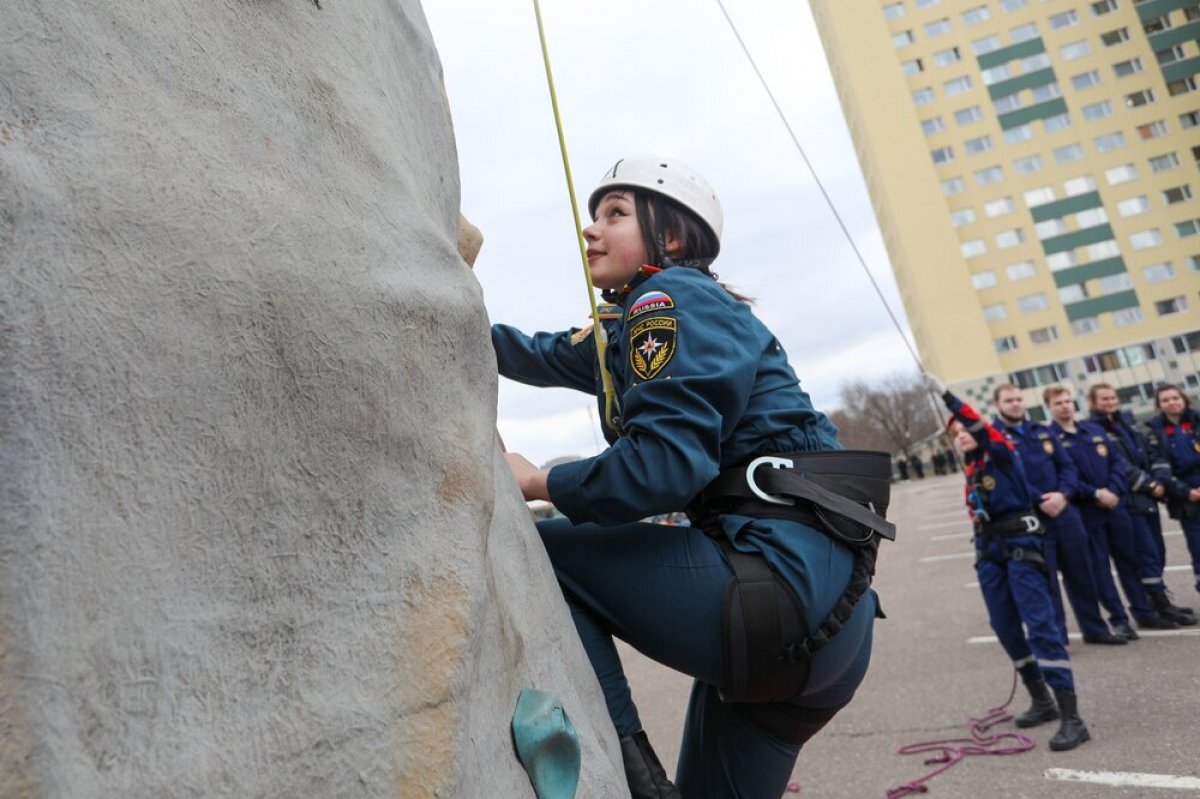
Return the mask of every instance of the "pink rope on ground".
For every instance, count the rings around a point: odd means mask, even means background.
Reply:
[[[968,718],[968,731],[972,737],[929,741],[906,745],[896,751],[901,755],[935,752],[939,753],[925,760],[924,765],[943,764],[915,780],[887,789],[886,799],[898,799],[912,793],[928,793],[928,787],[925,783],[947,770],[967,756],[976,755],[1015,755],[1035,748],[1035,742],[1023,733],[1005,732],[989,735],[988,730],[997,724],[1011,720],[1013,715],[1005,711],[1013,700],[1016,690],[1016,672],[1010,697],[1003,705],[989,709],[987,715],[981,718]]]

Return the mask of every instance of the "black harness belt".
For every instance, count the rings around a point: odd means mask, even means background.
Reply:
[[[794,701],[803,694],[810,674],[812,657],[840,630],[871,583],[880,538],[895,539],[895,527],[884,518],[890,495],[890,457],[885,453],[857,451],[820,451],[768,455],[752,459],[746,466],[725,470],[688,505],[689,516],[719,543],[735,573],[726,590],[724,606],[725,683],[720,692],[723,701],[737,703],[778,703]],[[848,586],[824,622],[813,632],[809,629],[804,608],[789,585],[771,569],[761,554],[739,552],[713,522],[720,513],[796,520],[821,531],[850,548],[856,557]],[[774,718],[771,728],[777,736],[800,744],[820,727],[808,718],[794,730],[781,718]]]
[[[996,520],[983,523],[979,526],[979,536],[981,540],[976,549],[976,564],[985,559],[1005,566],[1008,561],[1026,561],[1045,574],[1049,572],[1043,555],[1039,550],[1020,547],[1005,547],[1005,558],[998,558],[987,549],[988,539],[999,540],[1026,535],[1043,535],[1045,530],[1039,519],[1034,513],[1015,513]]]

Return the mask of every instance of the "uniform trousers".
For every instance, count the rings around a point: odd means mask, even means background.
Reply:
[[[1051,585],[1051,594],[1056,622],[1066,642],[1066,627],[1064,610],[1057,574],[1061,572],[1066,593],[1081,633],[1089,637],[1108,634],[1110,630],[1100,614],[1098,593],[1092,570],[1088,536],[1077,508],[1068,504],[1058,516],[1052,518],[1043,513],[1037,513],[1045,529],[1043,542],[1044,554]]]
[[[1107,509],[1086,505],[1080,507],[1082,518],[1089,535],[1090,551],[1100,602],[1108,613],[1110,622],[1128,624],[1129,619],[1118,593],[1111,571],[1114,565],[1131,614],[1139,621],[1156,617],[1157,613],[1151,606],[1142,585],[1132,520],[1123,504],[1111,509]]]
[[[598,679],[618,736],[629,736],[643,728],[613,639],[618,637],[652,659],[695,678],[685,722],[675,782],[684,796],[740,799],[783,795],[801,746],[787,743],[766,732],[751,718],[753,707],[721,701],[718,691],[723,682],[722,613],[724,596],[732,571],[718,545],[699,528],[638,523],[609,527],[553,519],[537,525],[581,640]],[[794,705],[816,710],[840,708],[849,701],[869,662],[874,601],[863,598],[841,632],[814,657],[809,686],[829,686],[806,694]],[[813,580],[829,579],[814,562]],[[806,593],[805,586],[793,586],[803,603]],[[837,679],[846,671],[854,672],[854,680]],[[843,589],[849,573],[840,576]]]
[[[1165,564],[1165,546],[1161,550],[1159,545],[1164,543],[1158,509],[1156,505],[1147,511],[1129,511],[1133,533],[1135,550],[1142,586],[1148,596],[1164,592],[1166,588],[1163,578],[1163,571]]]
[[[1042,537],[1035,534],[1005,537],[985,537],[977,533],[975,539],[977,558],[976,568],[991,627],[1026,684],[1043,679],[1054,689],[1074,692],[1073,676],[1062,632],[1055,618],[1048,575],[1040,565],[1024,558],[1025,552],[1042,553]]]

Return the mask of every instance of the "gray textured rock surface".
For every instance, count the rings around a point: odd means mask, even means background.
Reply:
[[[349,796],[450,797],[533,796],[513,753],[508,724],[521,686],[535,685],[561,698],[583,737],[582,797],[623,795],[618,753],[599,693],[496,442],[494,364],[479,287],[458,254],[458,174],[437,56],[419,5],[411,0],[270,1],[97,3],[77,0],[18,0],[4,4],[0,51],[0,796]]]

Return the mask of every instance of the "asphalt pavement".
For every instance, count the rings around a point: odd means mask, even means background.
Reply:
[[[882,546],[875,585],[888,618],[876,624],[873,657],[868,675],[852,703],[804,748],[792,778],[801,790],[784,797],[847,799],[886,796],[887,790],[935,769],[919,755],[900,756],[896,750],[907,744],[968,736],[968,720],[1006,702],[1013,687],[1013,667],[991,632],[974,574],[969,522],[962,501],[962,477],[954,475],[895,484],[889,516],[898,526],[897,541]],[[1142,639],[1121,647],[1082,644],[1068,607],[1069,648],[1076,679],[1080,711],[1093,739],[1071,752],[1051,753],[1046,744],[1057,728],[1056,722],[1025,731],[1037,743],[1034,750],[1009,756],[968,756],[927,783],[930,799],[1042,798],[1087,799],[1200,797],[1200,627],[1144,632]],[[622,646],[621,652],[645,728],[669,773],[673,773],[691,680]],[[1179,526],[1163,514],[1169,559],[1166,579],[1178,604],[1200,608],[1200,595],[1193,589],[1190,561]],[[1021,713],[1029,701],[1020,685],[1011,708]],[[1010,721],[992,729],[1016,731]]]

